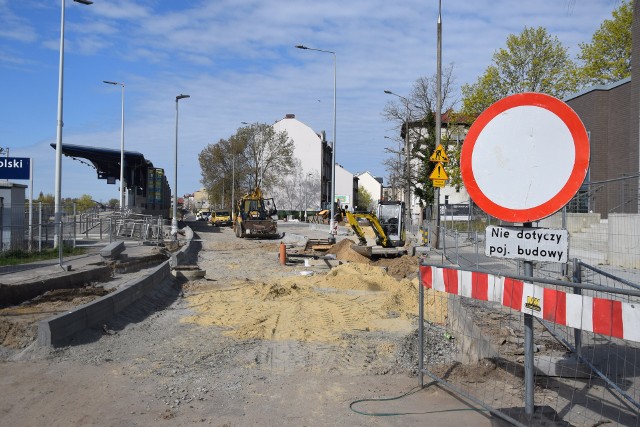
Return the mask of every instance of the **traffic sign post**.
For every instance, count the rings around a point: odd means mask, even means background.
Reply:
[[[579,117],[568,105],[553,97],[538,93],[522,93],[507,97],[493,104],[479,116],[469,130],[461,151],[461,173],[464,184],[470,196],[483,211],[506,222],[523,223],[523,228],[510,230],[498,227],[487,228],[486,251],[487,255],[513,256],[524,260],[524,276],[533,276],[533,260],[544,252],[545,257],[557,258],[561,262],[569,249],[559,245],[568,239],[568,233],[531,228],[531,222],[551,215],[568,203],[583,183],[588,169],[590,153],[588,135]],[[533,315],[524,313],[524,324],[525,414],[534,414],[534,400]],[[558,244],[550,246],[540,244],[544,236]],[[536,236],[542,239],[535,245]]]
[[[437,163],[429,177],[432,181],[432,185],[435,189],[435,199],[438,205],[434,207],[437,211],[437,222],[436,227],[439,228],[440,208],[440,188],[443,188],[448,177],[444,167],[443,163],[448,163],[449,159],[442,144],[438,144],[435,150],[430,157],[429,160]]]

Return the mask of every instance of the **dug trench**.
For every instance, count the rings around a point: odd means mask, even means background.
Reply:
[[[92,269],[81,272],[83,274],[56,277],[51,280],[42,280],[10,285],[2,285],[2,304],[0,308],[0,355],[12,354],[32,344],[37,336],[38,322],[68,311],[107,295],[134,278],[142,276],[149,270],[167,259],[167,254],[158,252],[151,255],[137,258],[131,258],[124,256],[120,259],[100,262]],[[84,280],[88,277],[93,279],[89,281]]]

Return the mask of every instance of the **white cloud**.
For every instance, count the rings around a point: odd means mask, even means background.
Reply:
[[[179,194],[201,187],[197,155],[207,144],[232,135],[242,121],[272,123],[290,112],[317,131],[325,130],[331,140],[333,120],[333,56],[294,48],[299,43],[337,52],[337,160],[352,172],[368,170],[377,175],[386,175],[382,163],[385,146],[394,144],[383,137],[396,135],[397,129],[380,115],[389,98],[384,89],[407,95],[417,78],[435,74],[437,2],[372,0],[364,2],[333,1],[236,0],[167,2],[154,0],[124,1],[96,0],[90,7],[68,7],[66,42],[65,113],[65,142],[118,148],[120,117],[118,97],[99,85],[103,78],[126,82],[126,148],[141,152],[158,167],[165,167],[172,183],[175,128],[175,95],[189,93],[192,98],[180,102],[180,149]],[[447,0],[443,5],[443,64],[454,63],[458,84],[471,83],[489,66],[493,52],[504,46],[507,35],[520,32],[526,26],[544,26],[576,54],[578,42],[586,42],[618,3],[604,0],[571,1],[533,0],[527,2]],[[17,2],[0,1],[0,18],[11,24],[18,36],[7,39],[7,47],[0,48],[0,67],[21,65],[30,69],[22,84],[8,89],[8,95],[16,99],[30,90],[29,78],[50,81],[52,88],[45,96],[29,98],[29,102],[47,104],[32,120],[39,125],[10,129],[12,134],[25,134],[25,141],[50,141],[55,135],[55,90],[59,36],[59,6],[45,4],[36,11]],[[117,197],[117,188],[96,180],[94,170],[66,158],[63,173],[65,195],[80,195],[89,186],[99,200]],[[49,187],[44,192],[53,192],[53,149],[34,145],[23,149],[41,157],[36,186]]]

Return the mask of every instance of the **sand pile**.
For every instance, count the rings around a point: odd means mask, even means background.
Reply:
[[[417,281],[397,280],[385,272],[383,268],[353,263],[348,263],[335,268],[325,276],[297,276],[279,280],[272,283],[238,282],[234,288],[213,290],[186,297],[195,314],[183,320],[203,325],[227,328],[227,334],[239,338],[251,338],[284,340],[291,339],[309,341],[338,342],[343,334],[359,330],[392,330],[408,332],[412,329],[412,321],[417,313]]]
[[[351,245],[356,243],[354,241],[348,238],[346,238],[333,245],[327,252],[327,254],[335,254],[337,259],[347,261],[367,264],[371,263],[371,260],[364,256],[358,253],[351,249]]]

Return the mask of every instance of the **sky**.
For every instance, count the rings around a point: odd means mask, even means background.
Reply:
[[[384,150],[398,134],[398,127],[381,115],[387,102],[397,100],[384,89],[407,97],[416,79],[436,74],[438,1],[399,0],[200,0],[178,1],[156,0],[96,0],[89,6],[66,0],[65,13],[63,143],[120,149],[122,87],[103,84],[103,80],[125,83],[125,150],[140,152],[157,167],[164,168],[171,187],[174,181],[176,129],[176,95],[187,94],[191,97],[178,102],[178,195],[189,194],[202,187],[198,155],[207,145],[232,136],[243,122],[272,124],[290,113],[317,132],[326,131],[329,142],[333,140],[334,57],[330,54],[294,48],[299,45],[336,52],[336,161],[352,173],[369,172],[387,179],[383,161],[389,154]],[[49,145],[56,142],[61,16],[61,0],[0,0],[0,77],[2,98],[0,102],[0,147],[8,148],[11,157],[29,157],[33,160],[33,195],[54,193],[55,150]],[[474,82],[491,63],[493,52],[504,47],[509,34],[518,34],[526,27],[544,27],[561,41],[573,59],[579,52],[579,43],[588,43],[599,26],[620,4],[619,0],[442,0],[442,64],[454,66],[455,89]],[[119,197],[118,185],[108,185],[90,165],[62,156],[61,197],[78,197],[87,193],[100,202]]]

